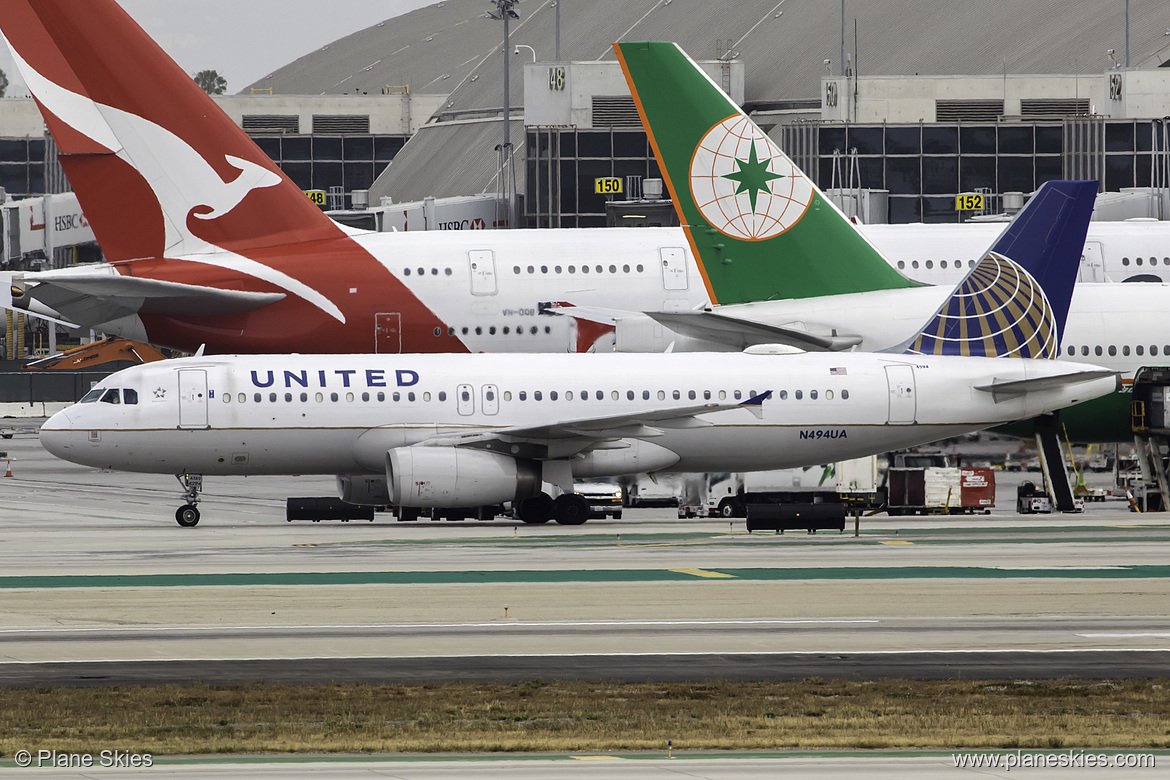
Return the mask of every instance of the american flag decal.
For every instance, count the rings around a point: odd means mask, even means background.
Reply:
[[[842,376],[847,375],[847,368],[843,367],[832,367],[828,370],[831,376]]]

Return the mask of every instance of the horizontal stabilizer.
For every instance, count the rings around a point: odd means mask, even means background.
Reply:
[[[549,314],[567,316],[579,321],[590,322],[605,325],[613,325],[618,321],[638,313],[629,310],[595,306],[583,306],[566,302],[540,303],[539,312]]]
[[[760,344],[782,344],[808,351],[844,351],[862,342],[861,337],[854,335],[842,336],[834,335],[826,336],[791,327],[771,325],[723,315],[710,311],[688,311],[684,312],[647,312],[648,316],[677,333],[699,339],[728,345],[740,350]]]
[[[1097,370],[1086,370],[1055,376],[1049,376],[1009,381],[999,381],[993,380],[990,384],[976,385],[973,389],[992,393],[996,396],[1016,397],[1029,392],[1045,391],[1112,376],[1118,377],[1118,389],[1120,390],[1120,372],[1103,369]]]
[[[284,293],[231,290],[152,279],[124,276],[96,267],[93,273],[56,274],[49,272],[15,279],[12,286],[14,308],[23,308],[33,302],[38,302],[80,325],[89,326],[140,313],[156,312],[192,316],[232,314],[251,310],[282,300]]]

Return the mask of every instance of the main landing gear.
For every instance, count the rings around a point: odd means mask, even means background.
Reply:
[[[578,494],[572,493],[562,494],[554,500],[546,492],[539,495],[521,500],[516,508],[516,515],[526,524],[542,524],[553,520],[562,525],[579,525],[585,523],[590,514],[590,506],[587,500]]]
[[[202,489],[202,474],[177,474],[177,478],[184,490],[184,498],[186,503],[178,508],[175,513],[176,522],[183,527],[193,527],[197,525],[200,519],[200,513],[196,505],[199,500],[199,493]]]

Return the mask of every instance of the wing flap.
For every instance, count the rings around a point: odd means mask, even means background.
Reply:
[[[662,435],[660,427],[698,427],[711,424],[696,416],[742,408],[759,417],[762,402],[772,396],[770,390],[740,402],[732,403],[711,403],[653,409],[621,414],[571,420],[533,426],[514,426],[490,431],[440,437],[427,441],[428,445],[469,447],[510,453],[518,457],[533,457],[538,458],[563,457],[623,438],[650,438]]]

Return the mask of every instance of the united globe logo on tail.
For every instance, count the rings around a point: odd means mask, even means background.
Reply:
[[[933,355],[1006,356],[1030,358],[1055,358],[1058,353],[1058,329],[1053,308],[1039,283],[1022,267],[1007,257],[990,251],[963,282],[933,320],[910,345],[908,352]]]
[[[736,114],[720,122],[707,131],[694,150],[689,173],[692,197],[698,209],[711,226],[730,238],[751,241],[761,241],[777,236],[795,225],[806,212],[814,196],[813,185],[787,158],[773,142],[746,116]]]

